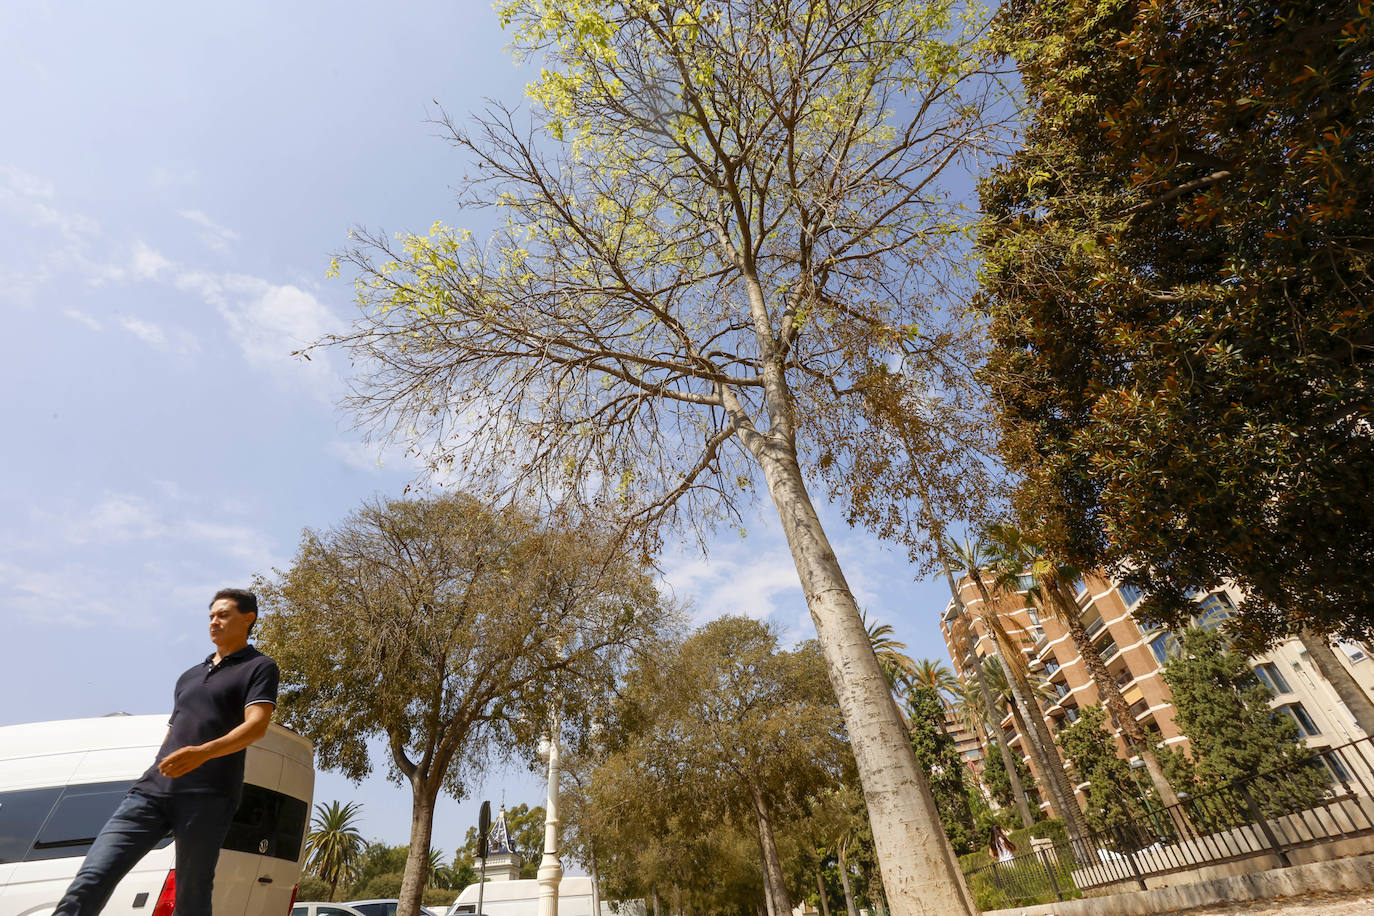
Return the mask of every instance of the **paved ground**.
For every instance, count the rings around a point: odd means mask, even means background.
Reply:
[[[1314,894],[1280,900],[1239,903],[1223,907],[1207,907],[1189,910],[1179,916],[1374,916],[1374,893],[1366,890],[1352,893],[1330,893]]]

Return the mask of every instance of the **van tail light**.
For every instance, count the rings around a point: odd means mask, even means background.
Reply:
[[[175,870],[171,869],[168,873],[152,912],[151,916],[173,916],[175,904]]]
[[[293,909],[297,899],[299,886],[298,884],[293,886],[287,911],[288,913]]]

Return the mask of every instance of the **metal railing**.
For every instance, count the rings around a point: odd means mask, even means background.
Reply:
[[[1313,749],[1303,761],[1283,768],[1243,778],[1164,808],[1145,806],[1149,814],[1043,849],[1033,851],[965,873],[972,886],[1012,906],[1078,897],[1082,891],[1131,882],[1144,890],[1147,878],[1267,855],[1281,866],[1293,865],[1292,851],[1374,833],[1374,738],[1367,737],[1336,748]]]

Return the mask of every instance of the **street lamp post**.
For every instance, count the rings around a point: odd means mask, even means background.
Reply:
[[[544,852],[537,874],[537,879],[540,889],[538,916],[558,916],[558,895],[563,871],[559,860],[559,821],[558,809],[561,768],[559,735],[561,730],[561,720],[556,710],[551,718],[550,736],[547,743],[548,765],[548,787],[546,809]]]

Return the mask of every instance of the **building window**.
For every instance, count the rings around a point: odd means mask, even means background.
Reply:
[[[1213,630],[1233,614],[1235,609],[1234,605],[1225,593],[1219,592],[1208,596],[1200,605],[1197,615],[1197,625],[1204,629]]]
[[[1358,662],[1363,660],[1369,656],[1364,647],[1358,642],[1343,640],[1337,640],[1336,644],[1346,655],[1351,662]]]
[[[1034,577],[1030,574],[1022,574],[1017,577],[1017,584],[1016,588],[1018,592],[1028,592],[1034,585]]]
[[[1143,594],[1139,589],[1132,585],[1125,583],[1118,585],[1118,591],[1122,600],[1128,609],[1131,608],[1142,599]]]
[[[1298,727],[1299,733],[1304,737],[1313,737],[1321,734],[1320,730],[1310,715],[1300,703],[1293,703],[1278,707],[1276,711],[1282,712],[1294,720]]]
[[[1076,578],[1073,587],[1073,593],[1080,598],[1087,590],[1087,584],[1082,576]]]
[[[1116,656],[1119,650],[1115,640],[1109,636],[1101,642],[1094,645],[1095,650],[1104,662],[1108,661]]]
[[[1277,695],[1291,692],[1291,688],[1275,665],[1268,663],[1263,663],[1255,667],[1254,672],[1257,677],[1273,695]]]
[[[1151,641],[1150,648],[1159,665],[1164,665],[1171,658],[1178,654],[1181,650],[1181,645],[1176,635],[1170,631],[1161,634]]]
[[[1080,713],[1077,707],[1066,707],[1065,712],[1064,721],[1069,724],[1077,721],[1080,717]]]
[[[1046,677],[1051,676],[1060,670],[1061,666],[1057,659],[1053,653],[1049,653],[1044,657],[1043,661]]]

